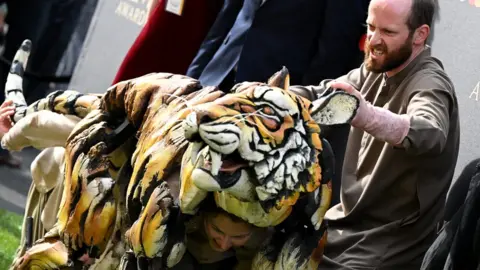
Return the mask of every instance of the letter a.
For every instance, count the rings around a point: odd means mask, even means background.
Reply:
[[[478,99],[480,88],[480,81],[475,87],[469,97],[471,99],[473,95],[475,96],[475,100],[478,101]]]

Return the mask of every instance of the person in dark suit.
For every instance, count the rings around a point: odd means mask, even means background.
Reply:
[[[226,92],[236,83],[247,81],[265,81],[284,66],[289,70],[291,84],[306,85],[317,84],[325,78],[337,77],[360,65],[363,59],[363,53],[358,45],[366,31],[364,25],[370,0],[225,0],[224,5],[195,58],[189,67],[186,75],[198,79],[205,86],[217,86]],[[340,176],[347,139],[350,127],[346,125],[334,129],[326,136],[331,144],[336,157],[335,176],[333,180],[333,192],[332,205],[339,203]]]

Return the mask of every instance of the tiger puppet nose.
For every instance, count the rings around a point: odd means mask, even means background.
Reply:
[[[237,118],[237,113],[225,113],[228,109],[219,105],[211,104],[207,110],[200,110],[192,112],[187,116],[183,123],[184,132],[186,138],[190,143],[189,149],[191,158],[191,163],[194,167],[191,177],[194,185],[203,190],[211,192],[216,191],[227,190],[240,199],[254,200],[254,186],[249,180],[249,176],[247,170],[242,170],[250,165],[240,155],[238,151],[242,132],[240,127],[234,124]],[[215,111],[219,112],[215,116]]]

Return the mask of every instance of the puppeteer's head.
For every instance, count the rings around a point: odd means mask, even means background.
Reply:
[[[235,247],[241,247],[245,245],[250,238],[255,227],[243,220],[233,215],[226,212],[219,208],[216,208],[205,212],[204,219],[204,227],[210,245],[212,249],[219,252],[223,252]]]
[[[379,73],[400,70],[415,56],[423,49],[429,35],[438,5],[437,0],[371,0],[369,8],[367,22],[367,37],[365,47],[365,67],[370,71]]]

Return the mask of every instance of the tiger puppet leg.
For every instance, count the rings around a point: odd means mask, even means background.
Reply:
[[[29,106],[25,103],[22,87],[23,81],[22,77],[27,63],[31,45],[30,41],[26,40],[18,51],[13,62],[7,81],[5,90],[7,99],[12,100],[16,108],[11,120],[15,123],[27,115],[42,110],[47,110],[57,113],[77,116],[83,118],[65,145],[66,151],[66,173],[65,186],[57,222],[55,226],[44,239],[38,240],[12,268],[17,269],[59,269],[82,264],[81,260],[91,262],[90,258],[97,258],[116,241],[113,232],[118,231],[122,218],[117,213],[119,202],[115,183],[113,179],[126,156],[116,147],[124,136],[126,128],[119,131],[114,129],[116,123],[106,123],[108,118],[97,109],[101,97],[97,95],[84,95],[74,91],[57,91],[38,101]],[[69,258],[61,260],[57,258]],[[120,255],[117,259],[119,263]]]
[[[139,92],[143,89],[152,89],[149,108],[145,113],[144,121],[139,131],[138,144],[132,158],[134,169],[127,190],[127,207],[128,215],[132,221],[126,235],[130,249],[122,260],[121,269],[167,269],[172,267],[180,261],[186,249],[186,236],[184,223],[187,218],[197,210],[193,205],[191,211],[181,211],[178,200],[181,187],[179,178],[189,177],[192,173],[190,165],[183,166],[182,163],[187,155],[183,155],[189,147],[182,124],[185,118],[194,106],[215,100],[225,94],[214,87],[201,88],[198,82],[185,76],[166,74],[157,74],[155,80],[146,85],[151,88],[145,88],[139,81],[136,87],[132,84],[127,85],[132,93]],[[198,190],[196,199],[192,200],[197,207],[207,192]],[[131,122],[137,122],[134,117]],[[137,98],[142,95],[138,93]]]

